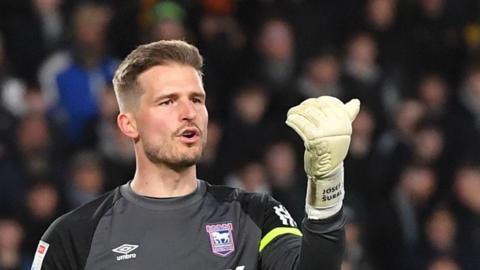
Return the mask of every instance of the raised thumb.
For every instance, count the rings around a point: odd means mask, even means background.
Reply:
[[[344,105],[351,121],[353,122],[354,118],[355,119],[359,112],[360,108],[360,101],[357,99],[353,99]]]

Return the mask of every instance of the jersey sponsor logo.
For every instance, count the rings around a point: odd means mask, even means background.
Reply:
[[[283,225],[291,226],[292,227],[296,227],[297,225],[296,223],[287,210],[283,205],[278,205],[273,207],[275,211],[275,212],[282,222]]]
[[[131,252],[139,247],[139,245],[128,244],[124,244],[114,249],[112,249],[113,252],[123,254],[116,257],[117,261],[132,259],[136,258],[136,253],[129,253]]]
[[[233,237],[233,227],[232,223],[221,223],[217,224],[212,224],[206,225],[206,230],[209,235],[209,238],[213,253],[220,256],[225,257],[232,253],[235,249]]]
[[[34,259],[32,265],[31,270],[40,270],[42,266],[44,258],[48,250],[49,246],[48,242],[41,241],[40,240],[36,250]]]

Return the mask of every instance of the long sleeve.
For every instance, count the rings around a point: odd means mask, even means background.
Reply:
[[[342,211],[327,219],[321,220],[305,220],[303,226],[303,236],[294,233],[293,226],[285,227],[286,223],[293,225],[288,222],[282,223],[282,219],[279,214],[268,210],[277,203],[276,208],[282,207],[277,201],[270,201],[265,211],[266,215],[263,231],[266,231],[262,239],[260,250],[260,262],[262,270],[307,270],[311,269],[320,270],[331,270],[340,269],[344,250],[345,234],[344,227],[345,219]],[[287,213],[285,216],[289,216],[288,212],[283,207],[282,211]],[[276,237],[271,237],[274,231],[277,231]],[[276,220],[280,221],[278,223],[272,222]]]
[[[323,269],[327,270],[340,269],[345,247],[345,231],[344,227],[345,223],[345,219],[341,210],[339,213],[325,220],[311,220],[307,219],[304,221],[302,245],[301,249],[300,258],[295,269],[299,270],[318,269]]]

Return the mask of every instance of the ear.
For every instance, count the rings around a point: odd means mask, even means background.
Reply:
[[[117,117],[117,123],[122,133],[128,137],[132,139],[137,139],[138,137],[138,131],[136,126],[136,122],[132,114],[130,113],[120,113]]]

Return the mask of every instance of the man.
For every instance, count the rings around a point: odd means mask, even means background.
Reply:
[[[115,74],[114,85],[120,109],[117,123],[122,132],[134,142],[137,168],[133,180],[62,217],[52,224],[40,241],[33,264],[33,269],[229,269],[242,270],[265,269],[339,269],[344,245],[344,220],[342,212],[343,186],[343,161],[349,145],[352,121],[358,112],[360,103],[356,100],[345,104],[336,99],[329,97],[308,100],[289,111],[287,123],[299,133],[306,145],[305,164],[309,180],[303,237],[287,210],[278,202],[267,195],[249,193],[228,187],[212,186],[196,178],[195,164],[200,157],[205,144],[208,116],[205,104],[205,94],[202,83],[202,59],[195,47],[182,41],[160,41],[137,47],[122,63]]]

